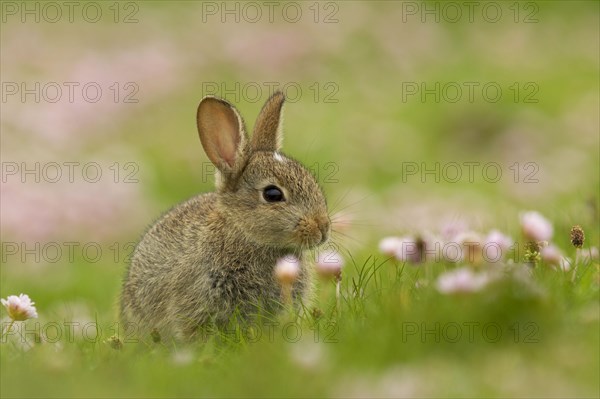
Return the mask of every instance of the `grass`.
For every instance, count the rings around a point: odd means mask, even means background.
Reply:
[[[516,263],[503,278],[479,293],[444,296],[434,288],[436,276],[455,266],[433,263],[416,266],[370,256],[354,260],[344,268],[340,308],[336,305],[334,284],[329,281],[319,281],[316,318],[313,311],[303,315],[284,314],[264,325],[255,324],[210,335],[206,342],[190,344],[138,342],[128,331],[119,331],[111,312],[96,314],[88,329],[71,335],[65,325],[61,328],[63,336],[54,344],[56,327],[42,327],[42,343],[35,343],[31,332],[25,348],[14,346],[12,337],[2,347],[2,397],[198,397],[233,396],[302,397],[382,395],[389,396],[468,396],[491,395],[594,396],[597,392],[598,362],[591,354],[599,351],[598,306],[598,263],[580,263],[570,272],[557,271],[541,263],[535,269]],[[106,310],[119,287],[112,282],[112,291],[98,295]],[[116,350],[109,339],[114,333],[122,339],[122,347]],[[53,301],[50,297],[37,296],[38,305]],[[92,291],[84,287],[90,302],[94,302]],[[35,330],[34,322],[28,321],[29,331]],[[61,320],[43,317],[44,321]],[[114,269],[112,279],[119,278]]]

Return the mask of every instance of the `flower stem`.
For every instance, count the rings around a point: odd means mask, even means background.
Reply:
[[[337,310],[338,316],[341,312],[341,295],[340,291],[341,285],[341,275],[339,279],[338,277],[336,280],[336,300]]]
[[[16,320],[12,319],[6,330],[6,332],[3,332],[1,336],[3,338],[7,336],[7,335],[10,331],[12,327]],[[3,339],[2,342],[4,341]]]
[[[285,305],[291,307],[292,307],[292,284],[283,284],[282,287],[282,299]]]

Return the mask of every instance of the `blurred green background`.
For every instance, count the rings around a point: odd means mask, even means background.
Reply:
[[[251,343],[173,348],[131,345],[117,351],[103,341],[88,343],[77,331],[74,343],[64,337],[54,344],[1,344],[1,397],[326,396],[588,396],[599,396],[598,261],[582,266],[572,278],[549,268],[536,270],[534,278],[543,293],[532,299],[511,283],[470,297],[444,297],[435,292],[433,278],[448,265],[423,268],[387,263],[376,247],[383,236],[441,231],[456,223],[484,233],[495,227],[519,240],[519,212],[537,209],[555,224],[555,242],[573,259],[567,238],[571,225],[580,224],[586,232],[586,246],[598,246],[600,8],[596,1],[508,2],[246,2],[142,1],[138,2],[74,2],[73,8],[62,2],[2,2],[1,49],[2,256],[0,297],[27,292],[36,302],[40,323],[74,321],[102,325],[104,339],[115,333],[119,290],[128,255],[146,226],[166,209],[196,194],[213,190],[212,168],[196,137],[195,114],[198,103],[206,93],[225,97],[240,110],[250,131],[262,104],[276,87],[286,93],[284,151],[311,168],[321,183],[344,231],[334,242],[348,262],[343,286],[349,297],[337,314],[331,284],[320,283],[317,305],[336,326],[336,343],[315,343],[309,326],[297,344],[281,338]],[[406,323],[472,321],[500,324],[505,334],[500,342],[437,342],[432,338],[405,341]],[[539,327],[539,342],[527,343],[508,335],[508,327],[529,322]],[[363,288],[368,295],[352,295],[352,282],[361,266],[380,268]]]

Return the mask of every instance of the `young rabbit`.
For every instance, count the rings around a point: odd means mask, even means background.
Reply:
[[[282,138],[281,127],[284,95],[277,91],[264,105],[257,119],[252,138],[247,137],[243,120],[236,108],[225,100],[210,96],[203,98],[197,110],[197,125],[201,143],[208,157],[217,169],[216,192],[198,195],[174,207],[149,228],[135,249],[124,281],[121,300],[122,321],[143,333],[155,330],[163,337],[191,339],[199,327],[212,323],[225,326],[233,314],[249,317],[260,309],[270,313],[277,310],[281,301],[281,289],[274,276],[276,260],[291,254],[301,260],[300,275],[291,292],[296,303],[306,298],[310,285],[310,272],[302,258],[305,251],[324,243],[328,239],[330,224],[325,197],[316,180],[304,166],[280,152]]]

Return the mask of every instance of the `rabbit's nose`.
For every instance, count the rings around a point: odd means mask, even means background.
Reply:
[[[325,243],[328,239],[330,230],[330,221],[328,217],[327,216],[323,216],[321,217],[317,217],[316,220],[319,227],[319,229],[321,233],[321,240],[320,244],[321,244]]]

